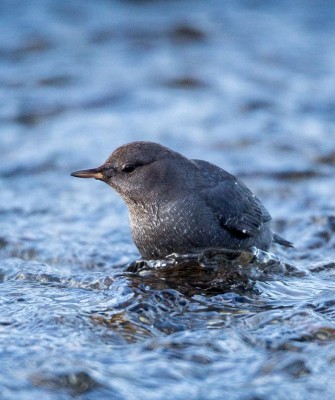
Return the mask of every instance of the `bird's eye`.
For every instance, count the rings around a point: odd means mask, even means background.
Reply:
[[[122,166],[122,171],[127,173],[131,173],[132,172],[136,169],[136,165],[130,164],[126,164]]]

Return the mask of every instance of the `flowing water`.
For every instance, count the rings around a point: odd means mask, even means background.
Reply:
[[[0,399],[243,399],[333,399],[335,395],[335,215],[334,177],[335,167],[335,7],[333,1],[217,1],[156,1],[2,0],[0,4]],[[157,262],[135,262],[140,257],[131,239],[125,204],[106,184],[70,178],[71,171],[99,166],[117,146],[135,140],[155,140],[188,156],[212,161],[240,177],[260,198],[273,216],[275,231],[295,244],[294,250],[272,246],[270,254],[256,251],[181,255]]]

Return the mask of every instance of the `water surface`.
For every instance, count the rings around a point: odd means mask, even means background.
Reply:
[[[186,1],[7,1],[0,2],[0,284],[0,397],[4,399],[67,399],[75,397],[86,399],[334,399],[335,366],[335,204],[334,187],[335,143],[335,23],[335,8],[332,1],[323,1],[321,6],[312,1]],[[180,260],[154,264],[133,265],[140,256],[131,240],[124,203],[111,189],[99,182],[72,179],[69,172],[100,165],[117,146],[133,140],[155,140],[188,156],[211,161],[239,176],[262,200],[273,216],[275,231],[294,243],[295,249],[271,248],[272,254],[244,254],[225,260]]]

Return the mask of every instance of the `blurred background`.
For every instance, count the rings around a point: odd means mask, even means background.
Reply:
[[[334,184],[335,156],[335,8],[334,0],[226,0],[133,1],[101,0],[0,0],[0,253],[2,288],[0,323],[2,349],[9,349],[3,357],[3,374],[0,384],[4,398],[20,399],[39,394],[39,387],[48,387],[44,398],[53,398],[55,387],[69,387],[76,393],[81,393],[71,377],[82,366],[75,378],[91,389],[99,383],[115,398],[167,398],[217,398],[270,399],[291,398],[290,393],[302,393],[300,398],[333,398],[330,362],[334,364],[335,349],[313,347],[320,337],[313,333],[320,328],[331,346],[334,338],[332,270],[335,248],[335,207]],[[297,246],[292,250],[274,248],[274,252],[293,263],[322,270],[323,278],[312,276],[310,281],[290,281],[259,285],[253,299],[240,304],[245,319],[235,318],[236,302],[233,292],[226,298],[186,297],[170,290],[171,304],[158,289],[144,292],[114,274],[125,264],[138,258],[139,254],[131,239],[125,204],[111,189],[99,182],[73,179],[70,172],[99,166],[117,146],[136,140],[156,141],[190,157],[211,161],[241,178],[260,198],[273,216],[275,230]],[[298,361],[290,354],[264,350],[272,340],[289,342],[297,337],[306,344]],[[327,299],[328,311],[297,317],[293,309],[313,304],[320,309]],[[186,362],[176,370],[193,385],[185,385],[168,371],[174,356]],[[208,364],[208,383],[200,387],[198,368],[193,358]],[[291,325],[285,329],[264,331],[263,327],[272,317]],[[207,330],[207,318],[214,318],[219,327],[233,325],[233,331]],[[139,320],[138,311],[123,302],[131,296],[145,317],[148,323]],[[219,307],[234,302],[232,312],[213,313],[211,303]],[[233,385],[223,392],[222,370],[231,373],[226,380]],[[247,341],[239,336],[244,327],[255,329]],[[115,304],[126,314],[112,321]],[[289,312],[268,317],[268,307]],[[262,381],[265,371],[271,371],[272,386]],[[141,344],[149,337],[157,340],[146,348]],[[249,388],[237,393],[236,388],[241,382]],[[228,356],[223,369],[215,362]],[[144,308],[138,306],[146,295],[150,297]],[[98,310],[100,317],[92,324],[92,313]],[[156,320],[167,321],[167,325],[153,327]],[[185,328],[190,336],[173,336]],[[112,347],[114,359],[103,359]],[[222,343],[210,353],[209,346],[214,343]],[[109,379],[120,372],[119,381]],[[167,302],[166,311],[160,308],[162,302]],[[109,303],[108,319],[103,313]],[[172,350],[174,340],[180,350]],[[307,375],[308,383],[298,380]],[[205,310],[203,316],[192,311]],[[170,389],[165,393],[163,381]],[[326,287],[329,293],[321,296]]]
[[[285,2],[248,0],[240,1],[92,1],[4,1],[0,3],[1,12],[0,37],[0,170],[2,177],[2,207],[14,209],[52,209],[58,201],[58,221],[71,208],[71,215],[90,212],[80,202],[108,204],[119,203],[113,192],[92,182],[73,182],[68,174],[73,170],[97,166],[119,145],[135,140],[157,141],[191,157],[207,159],[240,176],[261,196],[271,196],[269,181],[262,189],[266,175],[281,181],[292,178],[303,180],[324,174],[335,162],[335,81],[334,26],[335,8],[332,1],[309,1]],[[281,186],[273,207],[270,198],[266,204],[275,217],[291,220],[303,206],[303,197],[308,196],[309,183],[295,194],[291,184],[285,185],[286,199]],[[314,195],[317,199],[323,194],[321,186]]]
[[[2,229],[7,239],[12,235],[16,245],[25,234],[29,237],[41,236],[55,243],[54,231],[66,229],[66,218],[91,216],[98,226],[99,239],[109,234],[108,225],[127,231],[121,242],[128,237],[125,208],[111,190],[95,182],[76,181],[68,176],[71,171],[100,165],[117,146],[135,140],[149,140],[159,142],[190,157],[208,159],[242,178],[263,200],[276,220],[285,220],[288,224],[303,214],[305,220],[323,208],[329,211],[332,188],[325,176],[333,173],[335,161],[335,23],[335,8],[332,1],[262,1],[252,0],[216,1],[95,1],[1,0],[0,5],[0,140],[1,206],[8,218],[9,226]],[[25,226],[21,212],[34,217]],[[20,230],[12,225],[13,218],[19,220]],[[300,226],[299,237],[293,232],[289,240],[300,240]],[[34,227],[42,217],[42,225]],[[48,224],[51,231],[44,232]]]

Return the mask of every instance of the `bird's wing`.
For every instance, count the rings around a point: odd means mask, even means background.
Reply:
[[[238,237],[252,237],[258,234],[264,224],[271,220],[271,216],[259,200],[242,182],[232,175],[212,164],[199,160],[192,160],[198,165],[201,176],[199,189],[202,197],[217,218],[221,226],[225,228]]]

